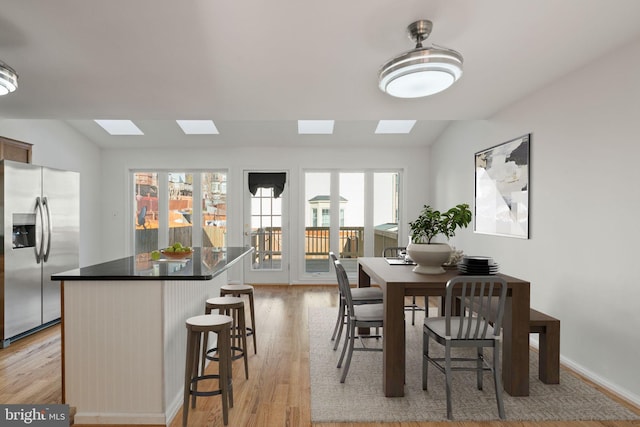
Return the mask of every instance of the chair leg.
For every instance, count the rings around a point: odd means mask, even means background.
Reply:
[[[233,407],[233,397],[228,394],[232,391],[230,389],[229,367],[231,360],[230,348],[227,346],[219,346],[219,348],[225,348],[226,351],[223,350],[219,356],[219,387],[221,391],[222,408],[224,425],[228,425],[228,416],[229,406]],[[229,335],[229,331],[228,329],[217,335],[219,339],[222,338],[223,342],[230,343],[231,339]]]
[[[185,377],[184,386],[183,409],[183,427],[186,427],[188,418],[189,403],[191,382],[191,377],[193,369],[192,365],[194,360],[193,355],[194,350],[193,335],[190,330],[188,331],[187,342],[187,351],[185,363]]]
[[[246,336],[246,319],[244,309],[235,310],[238,320],[237,325],[238,323],[238,338],[237,336],[238,344],[238,348],[242,348],[243,360],[244,358],[245,375],[246,379],[249,379],[248,360],[248,352]]]
[[[503,403],[502,394],[502,386],[500,369],[500,365],[499,346],[495,345],[493,349],[494,351],[493,364],[494,386],[495,389],[499,415],[500,419],[505,419],[504,407]]]
[[[430,337],[427,333],[423,333],[423,347],[422,370],[422,389],[427,391],[428,387],[428,368],[429,360],[428,362],[429,352],[429,341]]]
[[[344,322],[344,305],[342,302],[342,297],[340,297],[339,300],[339,307],[338,316],[336,322],[331,339],[331,341],[334,341],[336,337],[337,332],[340,326],[340,324]]]
[[[341,383],[344,383],[349,370],[351,360],[353,352],[355,337],[355,326],[353,322],[350,322],[349,329],[349,345],[346,362],[342,372]]]
[[[478,390],[483,390],[483,351],[481,347],[477,347],[476,373],[477,375],[477,386]]]
[[[416,303],[416,296],[413,296],[412,299],[412,326],[415,325],[415,321]]]
[[[351,331],[350,324],[348,324],[346,329],[344,342],[342,350],[337,366],[337,368],[341,368],[342,367],[342,363],[344,359],[346,353],[350,338],[350,333]]]
[[[335,351],[337,348],[339,344],[342,334],[345,322],[345,314],[346,316],[344,301],[341,300],[341,309],[340,324],[338,329],[338,333],[335,341],[333,350]]]
[[[452,413],[451,393],[452,379],[452,371],[451,352],[451,348],[448,344],[445,347],[445,375],[446,389],[447,411],[447,417],[449,420],[453,420]]]
[[[192,365],[193,369],[192,370],[192,378],[196,378],[199,374],[199,369],[198,358],[200,353],[201,345],[201,333],[198,333],[195,338],[194,355]],[[194,408],[196,407],[197,390],[198,382],[196,381],[193,385],[193,392],[191,402],[191,407]]]
[[[249,298],[250,312],[251,320],[252,334],[254,349],[254,354],[257,354],[257,347],[256,322],[254,304],[254,297],[253,293],[249,293]]]

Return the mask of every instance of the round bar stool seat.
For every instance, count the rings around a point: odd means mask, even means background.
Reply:
[[[245,374],[246,378],[249,379],[248,368],[247,344],[246,341],[247,331],[245,318],[244,301],[240,297],[225,296],[207,299],[205,307],[205,313],[210,314],[214,310],[219,310],[220,314],[230,316],[233,320],[231,327],[230,345],[231,353],[231,360],[235,360],[240,358],[244,358]],[[218,360],[215,355],[217,348],[207,349],[207,342],[205,338],[203,350],[207,359],[212,360]]]
[[[223,296],[230,295],[236,297],[241,297],[243,294],[248,296],[251,321],[251,327],[247,327],[247,336],[253,336],[254,354],[257,354],[256,335],[256,328],[254,304],[254,286],[243,284],[236,282],[229,282],[229,284],[221,286],[220,295]]]
[[[189,406],[189,396],[191,396],[191,407],[195,408],[197,396],[206,396],[221,395],[222,400],[223,420],[224,424],[228,425],[228,408],[233,407],[231,378],[230,371],[231,365],[230,332],[233,321],[232,317],[224,315],[209,315],[192,316],[186,320],[187,336],[187,351],[186,355],[183,412],[183,427],[187,426]],[[207,337],[210,332],[218,334],[219,374],[204,375],[204,363],[200,372],[200,349],[201,339],[203,334]],[[210,391],[198,391],[198,381],[218,379],[219,389]]]

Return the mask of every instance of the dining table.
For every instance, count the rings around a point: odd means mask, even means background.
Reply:
[[[413,271],[414,265],[392,264],[382,257],[358,257],[358,287],[367,287],[374,284],[381,287],[383,294],[384,317],[383,336],[383,386],[385,397],[403,397],[406,372],[405,359],[406,352],[405,326],[405,296],[445,296],[447,281],[462,274],[456,269],[447,269],[441,274],[420,274]],[[529,331],[530,285],[529,281],[498,273],[508,284],[508,288],[502,327],[502,377],[504,390],[512,396],[529,396]]]

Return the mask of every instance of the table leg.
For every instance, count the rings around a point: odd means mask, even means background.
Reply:
[[[370,287],[371,285],[371,280],[369,275],[363,270],[361,265],[359,265],[358,268],[358,287]]]
[[[406,371],[405,364],[405,354],[406,350],[405,333],[404,308],[404,288],[397,286],[383,286],[384,294],[383,361],[383,384],[384,392],[386,397],[400,397],[404,396],[404,387]]]
[[[511,295],[506,301],[503,323],[503,349],[502,374],[504,390],[512,396],[529,396],[529,321],[530,299],[530,285],[527,283],[514,286],[510,289]]]

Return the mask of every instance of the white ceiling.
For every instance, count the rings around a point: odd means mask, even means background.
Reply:
[[[608,52],[640,37],[640,0],[631,0],[247,0],[0,0],[0,58],[19,73],[19,90],[0,99],[0,118],[63,119],[102,147],[235,146],[337,145],[374,146],[393,144],[400,146],[429,145],[452,120],[486,118],[517,100]],[[389,58],[414,47],[406,35],[406,25],[418,19],[431,19],[435,25],[428,42],[456,49],[464,56],[464,76],[450,89],[434,96],[417,99],[395,99],[377,89],[377,70]],[[92,119],[131,119],[146,133],[142,137],[109,136]],[[174,119],[214,119],[221,135],[184,136]],[[410,135],[373,135],[378,119],[418,119]],[[297,119],[336,119],[334,135],[297,135]]]

